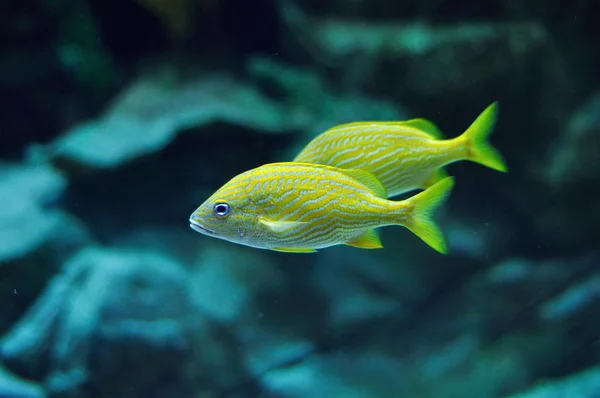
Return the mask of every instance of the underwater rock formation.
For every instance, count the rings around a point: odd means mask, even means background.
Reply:
[[[186,397],[198,390],[211,391],[220,388],[219,383],[235,377],[236,372],[232,372],[235,356],[230,345],[226,346],[193,298],[193,288],[187,274],[180,265],[158,253],[115,250],[90,247],[78,252],[64,267],[64,272],[53,279],[33,307],[2,340],[0,346],[0,358],[9,366],[41,381],[49,396],[62,396],[76,392],[83,388],[94,392],[94,396],[138,396],[142,393],[148,397],[173,396]]]
[[[600,368],[594,367],[587,370],[559,380],[543,382],[527,391],[512,395],[506,398],[557,398],[570,397],[593,398],[597,397],[600,390]]]
[[[48,278],[58,271],[61,263],[73,252],[89,241],[88,232],[81,222],[57,206],[68,184],[65,176],[48,164],[32,161],[27,163],[0,163],[0,242],[0,275],[5,287],[0,290],[0,299],[3,303],[3,310],[0,314],[0,332],[5,331],[9,324],[15,321],[35,299],[46,283]]]
[[[19,378],[9,372],[0,365],[0,397],[15,398],[44,398],[46,396],[42,388],[37,384]]]
[[[495,85],[499,79],[506,80],[523,71],[528,61],[548,45],[548,33],[543,25],[535,21],[523,22],[476,22],[464,21],[452,24],[431,23],[410,21],[394,22],[356,18],[310,17],[292,1],[281,1],[281,17],[292,34],[296,47],[300,46],[313,56],[314,61],[340,71],[340,75],[346,77],[352,74],[358,87],[375,87],[389,95],[397,94],[397,98],[429,99],[449,95],[458,96],[474,88],[481,91],[484,85]],[[295,48],[290,39],[286,49]]]
[[[590,2],[470,2],[457,7],[449,2],[424,2],[279,0],[279,16],[260,12],[275,5],[272,1],[126,0],[111,8],[104,2],[26,1],[0,5],[0,41],[6,50],[0,62],[1,121],[0,142],[0,397],[161,397],[242,398],[367,397],[530,398],[572,395],[597,398],[600,277],[598,270],[599,204],[596,193],[599,174],[598,25]],[[510,171],[502,175],[465,162],[447,167],[458,183],[449,200],[436,216],[450,249],[447,257],[434,253],[403,228],[386,228],[380,233],[384,249],[367,251],[341,246],[305,256],[266,252],[198,236],[186,223],[191,212],[230,177],[267,162],[291,160],[312,137],[337,124],[362,120],[430,119],[446,137],[459,136],[486,104],[498,100],[500,113],[491,139],[505,157]],[[244,29],[243,20],[253,21],[259,34]],[[268,43],[255,43],[257,37],[268,37]]]
[[[546,171],[545,179],[550,186],[559,189],[565,189],[571,186],[592,180],[597,176],[597,171],[600,167],[600,161],[597,155],[600,150],[600,93],[596,93],[589,98],[575,111],[567,122],[565,130],[560,140],[551,144],[550,154],[545,163],[549,165]]]
[[[149,154],[160,151],[172,142],[178,134],[195,127],[222,122],[241,126],[264,133],[275,133],[295,130],[299,127],[284,117],[283,109],[249,85],[238,82],[226,75],[208,75],[192,81],[178,82],[157,75],[143,77],[117,97],[98,120],[87,122],[68,131],[46,149],[48,155],[57,162],[90,169],[112,169]]]

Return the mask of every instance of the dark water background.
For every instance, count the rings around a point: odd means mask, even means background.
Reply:
[[[13,0],[0,3],[0,397],[396,398],[600,397],[600,199],[600,35],[597,5],[591,1],[459,1],[173,0]],[[230,177],[265,163],[290,160],[313,136],[339,123],[362,120],[401,120],[421,116],[434,122],[449,137],[458,136],[492,101],[499,101],[499,118],[491,139],[507,160],[510,172],[506,175],[467,161],[447,167],[457,184],[448,202],[436,215],[450,245],[448,256],[439,255],[402,227],[382,229],[383,251],[338,246],[312,255],[293,255],[249,248],[202,236],[188,228],[188,215]]]

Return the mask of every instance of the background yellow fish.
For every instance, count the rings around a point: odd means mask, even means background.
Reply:
[[[381,181],[388,191],[390,197],[416,189],[425,189],[448,176],[441,167],[460,160],[469,160],[503,172],[508,171],[501,154],[486,141],[493,129],[497,113],[497,103],[494,102],[484,110],[465,132],[458,137],[445,140],[435,125],[424,119],[415,119],[397,122],[358,122],[340,125],[329,129],[312,140],[295,158],[294,162],[318,163],[342,168],[361,169],[371,172]]]
[[[442,234],[432,218],[435,209],[443,203],[454,184],[454,180],[449,177],[421,193],[403,201],[388,201],[386,190],[373,174],[362,170],[349,170],[320,165],[287,162],[268,164],[245,172],[231,179],[200,206],[190,217],[190,226],[200,233],[237,243],[258,248],[290,252],[313,252],[317,249],[342,244],[363,248],[382,248],[381,243],[374,228],[389,225],[404,225],[441,254],[446,252],[446,244]]]

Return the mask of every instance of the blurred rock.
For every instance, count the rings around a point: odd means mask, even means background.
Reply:
[[[593,321],[598,305],[599,290],[597,273],[598,253],[591,253],[576,257],[536,261],[521,259],[509,259],[475,277],[466,285],[464,302],[469,303],[469,311],[474,322],[478,323],[478,329],[490,340],[520,340],[520,350],[536,378],[547,374],[560,375],[588,365],[590,361],[590,347],[597,344],[597,337],[600,332],[600,323]]]
[[[67,185],[67,180],[63,173],[47,164],[30,162],[22,164],[10,163],[0,164],[0,197],[12,196],[22,198],[30,198],[41,205],[51,205],[61,198]]]
[[[168,396],[191,397],[200,389],[205,392],[216,391],[239,377],[231,348],[224,345],[223,336],[217,337],[208,319],[195,304],[192,295],[193,286],[185,270],[178,264],[156,252],[115,250],[96,248],[89,248],[81,251],[66,264],[64,273],[55,278],[27,315],[3,338],[0,348],[1,357],[9,367],[43,381],[49,396],[70,396],[88,391],[94,396],[151,397]]]
[[[255,79],[260,86],[266,86],[266,90],[275,92],[281,96],[281,101],[287,105],[291,112],[292,118],[305,119],[312,121],[307,127],[311,137],[316,135],[335,125],[360,120],[400,120],[408,118],[405,110],[399,105],[383,98],[375,98],[363,95],[355,90],[349,90],[338,92],[330,86],[326,77],[315,68],[294,66],[283,63],[278,60],[258,56],[251,59],[247,66],[248,73]]]
[[[413,372],[407,375],[408,383],[411,393],[405,396],[415,398],[428,396],[435,397],[442,396],[450,398],[460,398],[465,396],[465,390],[479,398],[491,398],[502,397],[527,385],[529,378],[526,358],[519,350],[521,346],[508,344],[498,344],[486,345],[472,336],[466,335],[439,346],[433,346],[427,354],[423,353],[421,358],[413,363]]]
[[[282,1],[280,9],[283,19],[298,43],[306,49],[318,63],[340,70],[343,77],[357,68],[361,70],[363,76],[369,76],[369,84],[386,93],[395,94],[402,92],[425,98],[431,98],[452,92],[455,96],[475,85],[490,83],[492,79],[523,68],[525,64],[538,49],[547,43],[548,35],[543,25],[534,21],[526,22],[488,22],[474,23],[466,21],[447,25],[437,25],[408,21],[402,24],[385,22],[328,18],[319,19],[308,16],[292,1]]]
[[[401,396],[406,391],[402,388],[403,380],[402,374],[404,369],[401,362],[390,356],[383,350],[374,349],[368,350],[358,350],[349,348],[334,353],[311,356],[300,363],[293,366],[273,370],[263,375],[260,381],[264,388],[282,398],[303,398],[308,396],[335,398],[349,397],[358,398],[363,397],[375,398],[382,397]]]
[[[303,397],[312,392],[315,396],[340,397],[353,396],[370,398],[397,396],[414,398],[426,396],[460,398],[468,391],[479,398],[494,398],[515,392],[527,385],[533,376],[528,365],[548,362],[548,353],[561,339],[560,329],[544,336],[532,331],[528,325],[524,331],[509,328],[523,309],[523,302],[531,299],[518,294],[504,285],[496,289],[497,297],[492,296],[490,284],[525,279],[523,267],[506,265],[484,273],[489,283],[476,292],[463,287],[469,285],[470,275],[437,280],[433,275],[441,264],[417,259],[407,251],[403,259],[390,255],[369,253],[332,248],[321,253],[312,273],[313,290],[325,299],[326,322],[320,339],[302,349],[301,342],[289,343],[290,355],[284,365],[269,367],[259,379],[264,388],[279,397]],[[578,267],[552,277],[553,273],[565,267],[561,263],[559,268],[546,271],[554,285],[536,285],[537,279],[528,281],[521,291],[532,293],[561,286],[569,281],[569,272],[578,272]],[[514,296],[513,304],[502,314],[497,307],[508,300]],[[451,263],[443,274],[462,272]],[[525,315],[534,316],[543,299]],[[538,279],[544,280],[542,271]]]
[[[316,346],[315,342],[299,336],[293,336],[289,334],[273,331],[264,326],[253,332],[253,338],[249,341],[245,341],[243,363],[255,382],[259,381],[265,375],[274,370],[295,365],[309,357],[315,352]]]
[[[427,352],[419,353],[416,348],[406,347],[402,355],[400,346],[391,341],[373,341],[360,347],[341,347],[336,350],[310,356],[297,364],[272,370],[261,377],[260,381],[266,390],[273,392],[279,397],[289,398],[313,396],[338,398],[347,397],[383,398],[390,397],[405,397],[409,398],[434,397],[463,398],[466,391],[479,398],[493,398],[515,389],[515,385],[523,385],[524,363],[517,353],[495,348],[485,349],[478,347],[478,341],[467,337],[450,342],[446,346],[432,347],[426,344]]]
[[[7,2],[0,4],[0,41],[4,53],[0,61],[0,95],[11,100],[5,101],[0,111],[2,124],[0,156],[18,158],[25,147],[33,142],[47,142],[55,138],[74,119],[80,119],[88,116],[115,91],[120,71],[115,68],[112,50],[100,42],[95,17],[89,10],[89,2],[46,1],[41,2],[28,0],[20,2]]]
[[[571,285],[560,295],[542,306],[539,313],[540,317],[545,320],[552,320],[554,321],[567,320],[577,314],[595,313],[600,303],[600,274],[593,274],[582,281]]]
[[[342,336],[345,330],[364,327],[383,320],[393,320],[399,322],[412,322],[413,317],[418,316],[423,306],[433,303],[439,294],[460,290],[473,274],[486,269],[494,258],[503,258],[502,254],[510,247],[511,225],[503,220],[493,220],[489,223],[475,219],[482,214],[474,210],[472,215],[462,218],[449,208],[442,209],[436,218],[447,239],[450,248],[449,255],[442,255],[434,251],[405,228],[383,228],[381,232],[384,249],[375,251],[358,250],[346,247],[336,247],[321,251],[315,262],[311,276],[311,287],[326,299],[327,313],[327,332]]]
[[[60,22],[58,23],[59,35],[55,50],[65,71],[75,80],[77,88],[84,90],[83,98],[78,98],[82,102],[94,101],[96,106],[106,101],[108,97],[117,90],[121,76],[110,49],[105,46],[100,37],[101,30],[97,17],[91,9],[89,2],[73,3],[56,1],[58,2],[47,2],[46,6],[51,14],[60,15]]]
[[[404,263],[398,264],[392,264],[383,258],[372,253],[363,253],[352,248],[332,248],[323,251],[317,260],[312,275],[313,288],[317,291],[326,299],[327,323],[327,334],[339,335],[354,327],[390,317],[399,318],[405,318],[410,311],[408,300],[401,300],[398,296],[405,299],[422,295],[422,287],[418,284],[416,275],[411,274],[411,264]]]
[[[209,13],[213,16],[218,7],[219,0],[177,0],[173,1],[153,0],[137,0],[139,4],[146,8],[158,17],[172,40],[182,40],[188,37],[193,30],[194,23],[198,17],[198,8],[204,12]]]
[[[403,364],[403,391],[388,396],[418,397],[439,396],[458,398],[463,397],[466,391],[475,396],[483,398],[496,398],[517,391],[527,384],[531,378],[529,365],[532,356],[548,346],[538,347],[537,337],[510,335],[491,340],[486,334],[474,303],[469,296],[465,296],[459,287],[445,291],[433,292],[433,298],[416,308],[409,318],[398,322],[380,326],[379,331],[372,333],[379,338],[364,347],[375,344],[386,347],[388,355],[396,356]]]
[[[507,259],[480,273],[470,280],[466,288],[471,303],[477,314],[482,317],[481,321],[487,331],[493,335],[497,335],[511,329],[514,324],[520,324],[523,329],[541,327],[540,320],[549,315],[549,309],[545,309],[555,296],[575,283],[581,276],[590,273],[594,265],[594,256],[584,256],[580,258],[555,259],[543,261],[534,261],[521,258],[513,258]],[[542,311],[542,318],[538,317],[538,311]]]
[[[48,210],[45,206],[50,206],[61,197],[66,187],[66,178],[60,173],[48,165],[24,164],[1,164],[0,169],[0,238],[3,243],[0,247],[0,264],[15,261],[24,257],[36,251],[54,237],[59,225],[65,223],[65,216],[61,211],[52,209]]]
[[[23,380],[10,373],[0,366],[0,397],[5,398],[43,398],[46,396],[41,387],[31,382]]]
[[[157,74],[141,77],[113,101],[104,114],[99,119],[84,123],[68,131],[47,148],[48,155],[59,163],[91,169],[109,169],[119,167],[136,159],[162,150],[172,142],[178,134],[195,127],[211,125],[220,122],[236,126],[242,126],[262,133],[273,134],[292,132],[306,125],[306,121],[290,119],[283,108],[247,84],[235,80],[226,74],[204,76],[193,80],[176,82],[167,75]]]
[[[61,199],[67,184],[66,178],[58,171],[47,164],[30,162],[21,164],[12,164],[4,163],[0,165],[0,252],[0,276],[5,286],[0,291],[0,299],[4,309],[0,318],[0,332],[5,331],[9,324],[17,319],[33,301],[51,276],[55,273],[62,262],[76,250],[89,241],[88,232],[80,222],[56,206],[57,202]]]
[[[387,265],[372,258],[367,272],[360,273],[348,258],[330,271],[323,271],[334,257],[327,255],[315,274],[324,286],[319,289],[329,298],[328,321],[335,332],[333,340],[316,344],[325,350],[307,351],[295,363],[269,370],[260,379],[264,388],[282,397],[303,397],[310,391],[316,391],[318,396],[412,397],[437,396],[463,398],[466,391],[479,398],[494,398],[511,394],[522,389],[539,376],[551,372],[563,372],[589,361],[589,348],[597,340],[598,328],[590,323],[597,306],[597,278],[593,272],[597,258],[593,253],[583,257],[533,262],[519,259],[507,260],[489,269],[478,272],[442,292],[437,292],[425,283],[420,288],[430,289],[430,295],[438,295],[427,301],[411,302],[409,293],[399,302],[389,290],[386,295],[388,303],[400,302],[406,309],[398,305],[382,306],[381,297],[386,297],[384,279],[403,287],[404,279],[386,269]],[[351,312],[343,312],[345,299],[354,305]],[[406,287],[398,288],[397,296],[412,283],[417,279],[407,278]],[[380,369],[371,363],[372,356],[376,356]],[[395,369],[389,375],[386,369]]]
[[[450,255],[456,256],[485,264],[503,257],[508,253],[512,253],[520,244],[518,238],[520,234],[517,223],[512,214],[508,214],[500,210],[488,212],[489,205],[480,206],[469,206],[466,198],[461,198],[463,201],[459,209],[458,206],[448,207],[444,213],[443,224],[448,244]]]
[[[59,226],[66,221],[64,213],[58,210],[50,211],[45,211],[27,198],[22,198],[10,196],[3,196],[0,205],[2,212],[0,215],[2,226],[0,237],[5,242],[0,250],[0,262],[5,263],[15,261],[35,252],[54,238],[55,231],[60,230]]]
[[[195,231],[185,225],[178,224],[173,226],[144,226],[131,230],[121,231],[112,235],[108,243],[113,248],[129,251],[139,251],[143,252],[150,248],[171,258],[182,264],[188,271],[194,273],[198,265],[197,261],[199,256],[199,252],[205,248],[201,239]]]
[[[551,186],[558,189],[566,189],[574,185],[597,180],[599,176],[600,162],[598,155],[600,151],[600,93],[596,93],[584,102],[582,106],[574,112],[559,139],[551,145],[550,155],[545,162],[545,180]]]
[[[294,285],[299,283],[292,270],[283,270],[297,264],[276,264],[270,252],[235,246],[229,243],[214,242],[204,247],[195,260],[191,280],[194,287],[194,296],[202,310],[227,327],[235,338],[240,350],[241,359],[249,374],[256,377],[271,369],[297,360],[311,353],[314,348],[313,338],[321,328],[320,320],[324,317],[316,310],[323,308],[315,304],[316,299],[307,297],[299,303],[297,299],[300,287]],[[310,316],[312,322],[303,322]],[[301,264],[306,260],[299,259]]]
[[[192,230],[178,228],[168,229],[146,228],[118,239],[118,245],[142,251],[151,246],[177,259],[188,267],[193,299],[203,315],[209,316],[231,335],[240,355],[239,361],[249,373],[248,378],[238,379],[233,376],[228,384],[231,389],[243,391],[246,383],[253,383],[254,379],[269,370],[298,360],[311,353],[315,349],[314,337],[322,328],[323,313],[314,310],[324,308],[320,303],[314,305],[315,297],[306,297],[302,301],[297,300],[298,294],[310,292],[308,286],[299,283],[298,274],[303,274],[302,269],[306,267],[306,257],[297,259],[298,264],[290,260],[285,264],[278,263],[272,252],[249,248],[201,236]],[[312,322],[305,322],[309,317]]]
[[[285,281],[282,271],[265,252],[242,248],[235,248],[228,244],[213,242],[204,248],[197,259],[193,272],[192,281],[195,287],[194,296],[198,303],[205,312],[221,322],[236,327],[241,327],[245,319],[253,319],[260,318],[260,308],[255,301],[264,291],[284,291]]]
[[[515,196],[512,200],[516,202],[527,216],[531,218],[532,228],[538,243],[546,248],[567,252],[583,251],[597,248],[597,236],[600,232],[600,206],[594,191],[600,176],[598,171],[600,167],[598,156],[600,149],[600,93],[594,93],[565,121],[561,120],[557,124],[561,129],[554,138],[548,139],[550,147],[527,166],[532,181],[524,187],[526,195]],[[546,199],[541,201],[535,199],[541,196]],[[532,210],[533,201],[538,202],[534,205],[535,211]]]
[[[587,370],[559,380],[547,381],[536,386],[527,391],[512,395],[506,398],[568,398],[572,397],[583,398],[597,398],[600,394],[600,367],[595,367]]]
[[[386,99],[366,96],[351,88],[339,91],[330,86],[326,78],[315,68],[292,66],[273,59],[258,56],[251,59],[247,66],[247,71],[259,87],[264,87],[264,91],[276,93],[280,97],[279,101],[284,104],[287,110],[287,115],[293,120],[306,120],[305,132],[295,144],[287,149],[281,156],[281,160],[293,159],[300,150],[315,136],[336,125],[361,120],[402,120],[410,118],[403,107]]]

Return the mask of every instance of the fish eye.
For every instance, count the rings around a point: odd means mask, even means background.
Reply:
[[[228,204],[223,202],[219,202],[214,205],[213,210],[216,216],[219,217],[225,217],[229,212],[230,208]]]

